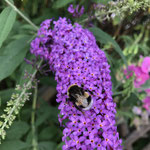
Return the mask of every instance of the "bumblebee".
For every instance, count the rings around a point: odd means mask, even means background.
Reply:
[[[67,94],[69,97],[68,101],[69,100],[74,104],[77,109],[82,110],[87,110],[91,109],[92,105],[93,105],[93,101],[91,97],[88,92],[83,89],[84,88],[77,86],[79,85],[74,84],[72,85],[68,88]]]

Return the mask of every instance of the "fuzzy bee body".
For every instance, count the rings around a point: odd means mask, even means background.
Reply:
[[[69,100],[73,102],[73,103],[77,109],[88,110],[92,107],[93,101],[91,97],[88,92],[86,92],[83,88],[78,86],[79,85],[73,84],[75,85],[71,85],[68,89],[67,94],[69,96]]]

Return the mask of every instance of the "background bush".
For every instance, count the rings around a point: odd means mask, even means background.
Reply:
[[[150,149],[148,146],[150,139],[150,133],[149,112],[142,107],[145,94],[144,90],[150,87],[150,80],[143,84],[140,93],[134,86],[135,75],[128,79],[127,80],[123,72],[123,71],[129,64],[139,64],[145,56],[150,56],[150,4],[149,0],[126,0],[122,1],[102,0],[54,0],[21,0],[4,0],[0,2],[0,45],[0,113],[1,117],[0,124],[0,139],[5,139],[1,141],[0,150],[60,150],[63,144],[61,140],[62,135],[62,131],[57,118],[59,112],[58,112],[56,100],[56,81],[54,80],[54,76],[51,72],[47,72],[47,77],[44,73],[48,70],[48,66],[44,66],[37,74],[37,68],[43,63],[38,60],[32,64],[32,62],[35,58],[30,53],[30,43],[36,36],[37,30],[41,22],[52,17],[55,21],[60,17],[67,17],[73,22],[77,22],[90,30],[95,36],[99,46],[106,54],[108,61],[111,66],[111,72],[113,92],[113,96],[114,100],[117,104],[117,114],[116,118],[119,132],[124,144],[124,149],[129,149],[140,150],[145,148]],[[79,6],[84,6],[85,10],[81,17],[73,17],[67,9],[71,3],[74,7]],[[132,110],[136,106],[142,110],[142,115],[139,115]],[[26,62],[24,58],[28,59],[32,65]]]

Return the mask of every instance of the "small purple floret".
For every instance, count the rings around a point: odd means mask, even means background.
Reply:
[[[79,11],[79,5],[75,6],[77,7],[75,9],[72,4],[68,7],[68,12],[72,14],[74,18],[75,17],[80,17],[84,12],[84,6],[81,7]]]

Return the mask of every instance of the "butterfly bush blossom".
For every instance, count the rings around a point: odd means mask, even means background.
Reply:
[[[83,29],[82,26],[76,23],[73,25],[65,18],[59,18],[59,21],[46,20],[41,24],[41,28],[39,29],[37,38],[34,39],[31,44],[31,53],[32,53],[49,62],[50,70],[55,73],[55,79],[57,82],[57,102],[60,103],[59,107],[60,111],[59,120],[61,124],[65,126],[62,139],[66,143],[63,146],[63,150],[76,150],[80,149],[85,150],[95,150],[93,149],[102,150],[122,150],[121,142],[115,123],[116,104],[113,102],[111,86],[112,86],[109,67],[106,57],[103,51],[98,48],[95,38],[91,32],[86,29]],[[66,100],[68,98],[67,93],[68,87],[73,84],[82,85],[84,90],[90,91],[94,103],[91,109],[87,111],[81,111],[75,108],[75,106],[70,102]],[[63,124],[65,119],[68,123]]]
[[[133,73],[135,74],[134,87],[138,89],[142,87],[141,86],[145,84],[149,79],[150,81],[150,57],[146,56],[148,57],[142,58],[143,59],[140,65],[136,65],[130,64],[132,65],[128,66],[128,71],[126,70],[124,70],[124,72],[126,76],[127,79],[131,77],[133,74]],[[146,88],[148,89],[145,89],[146,96],[143,100],[143,106],[149,113],[150,111],[150,88]],[[129,74],[128,72],[129,70]],[[140,90],[139,91],[140,93]]]
[[[75,6],[77,7],[75,9],[72,4],[68,7],[68,12],[72,14],[74,18],[75,17],[79,17],[83,15],[82,14],[84,13],[84,6],[82,6],[79,10],[79,5]]]

